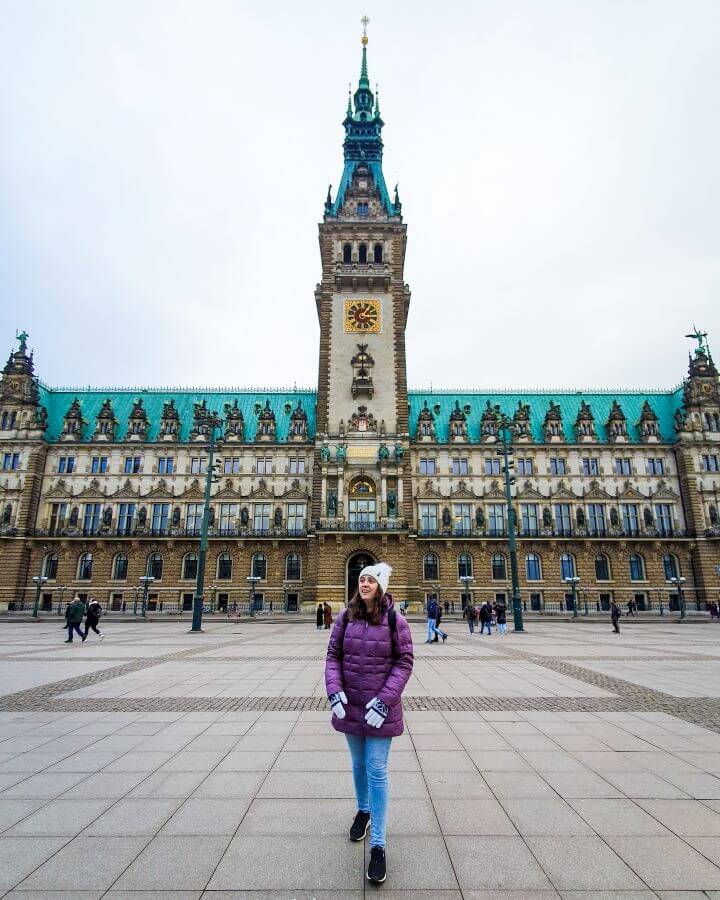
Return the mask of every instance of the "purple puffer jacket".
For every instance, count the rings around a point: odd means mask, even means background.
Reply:
[[[393,604],[392,596],[386,593],[383,599],[383,616],[380,625],[372,625],[363,620],[348,621],[345,626],[347,610],[338,615],[331,634],[327,652],[325,678],[328,696],[343,690],[347,696],[346,717],[341,720],[333,715],[331,722],[336,730],[345,733],[375,737],[394,737],[403,733],[401,696],[413,668],[413,647],[409,626],[401,614],[396,615],[396,633],[392,634],[388,621],[388,612]],[[369,726],[365,721],[366,703],[376,696],[389,707],[388,717],[379,729]],[[344,632],[344,637],[341,649],[339,636]],[[393,656],[393,642],[396,650]]]

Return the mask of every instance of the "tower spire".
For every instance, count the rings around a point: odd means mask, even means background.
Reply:
[[[361,39],[362,47],[362,54],[361,71],[359,85],[360,88],[370,88],[367,64],[367,46],[368,42],[367,31],[367,26],[370,20],[367,16],[362,16],[361,23],[363,26],[363,34]]]

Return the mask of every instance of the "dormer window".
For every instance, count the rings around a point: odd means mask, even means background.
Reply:
[[[359,202],[357,205],[357,216],[368,216],[369,212],[369,203],[365,202]],[[365,252],[367,253],[367,248]]]

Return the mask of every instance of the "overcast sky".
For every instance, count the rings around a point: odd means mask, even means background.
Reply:
[[[366,2],[181,2],[170,0],[0,0],[0,347],[11,348],[16,327],[29,330],[39,376],[52,385],[313,386],[317,383],[318,329],[313,292],[320,275],[317,229],[328,184],[337,186],[342,169],[342,126],[348,82],[358,83],[362,13],[369,15],[370,81],[380,83],[387,184],[399,183],[408,235],[406,279],[413,291],[407,337],[409,387],[671,387],[685,375],[691,324],[707,329],[720,362],[720,212],[719,167],[720,3],[716,0],[473,0]]]

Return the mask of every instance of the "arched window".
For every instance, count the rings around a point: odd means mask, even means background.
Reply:
[[[289,581],[299,581],[301,578],[301,556],[297,553],[290,553],[286,556],[285,565],[285,579]]]
[[[153,577],[155,581],[161,580],[163,572],[163,556],[158,552],[148,555],[147,575]]]
[[[459,555],[458,560],[458,575],[459,579],[472,578],[473,576],[473,563],[471,555],[465,552]]]
[[[182,574],[182,578],[186,580],[194,580],[197,578],[198,564],[198,557],[196,553],[188,553],[183,557]]]
[[[542,577],[540,556],[535,553],[529,553],[526,557],[526,577],[528,581],[539,581]]]
[[[645,580],[645,570],[643,557],[639,554],[632,554],[629,559],[630,577],[631,581],[640,581]]]
[[[423,580],[439,580],[439,564],[437,555],[433,553],[429,553],[425,555],[423,562]]]
[[[217,576],[218,580],[230,580],[232,577],[232,556],[228,553],[223,553],[218,556],[217,563]]]
[[[55,580],[57,577],[58,561],[58,557],[57,553],[50,553],[45,556],[43,563],[43,576],[50,580]]]
[[[374,525],[376,518],[376,487],[372,480],[361,475],[351,483],[349,491],[349,523],[351,528],[359,530]]]
[[[112,580],[127,580],[128,564],[128,556],[124,553],[117,553],[113,559],[112,574]]]
[[[572,554],[567,553],[563,553],[560,558],[561,579],[564,580],[575,577],[576,573],[575,568],[575,560]]]
[[[257,553],[252,556],[251,571],[252,577],[262,580],[266,580],[267,568],[266,556],[262,553]]]
[[[379,243],[375,243],[373,251],[373,259],[374,263],[379,264],[383,263],[383,246]]]
[[[367,264],[368,258],[368,251],[367,244],[361,243],[358,249],[358,260],[360,264]]]
[[[665,554],[663,557],[663,564],[665,577],[666,581],[679,577],[679,568],[677,558],[672,554]]]
[[[78,565],[78,580],[92,580],[93,562],[93,558],[92,553],[85,553],[80,557]]]
[[[497,553],[492,556],[491,564],[492,578],[495,580],[506,580],[506,561],[505,556],[501,553]]]
[[[352,247],[350,243],[345,243],[343,246],[343,264],[350,264],[352,260]]]
[[[610,567],[609,560],[606,554],[601,554],[595,555],[595,572],[596,580],[601,581],[606,581],[610,580]]]

